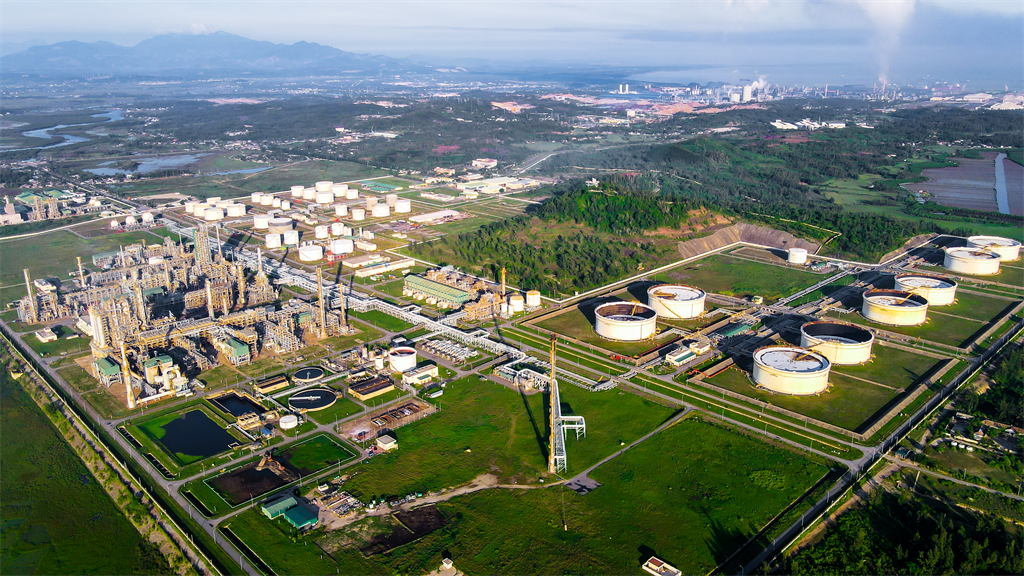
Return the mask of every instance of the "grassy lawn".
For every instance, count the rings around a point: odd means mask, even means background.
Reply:
[[[970,452],[946,446],[940,451],[929,445],[923,453],[928,462],[934,464],[936,469],[944,471],[949,475],[960,478],[962,473],[982,478],[988,481],[995,481],[1011,485],[1015,485],[1020,482],[1021,478],[1011,473],[992,466],[985,459],[992,456],[978,452]]]
[[[929,312],[937,312],[970,318],[987,322],[1008,308],[1018,303],[998,298],[993,298],[978,294],[958,290],[955,303],[949,306],[930,308]]]
[[[289,446],[277,452],[276,458],[287,464],[304,476],[317,472],[329,466],[335,465],[340,462],[344,463],[357,456],[354,450],[344,445],[325,433]]]
[[[732,367],[707,380],[712,384],[807,416],[828,423],[853,431],[857,429],[889,402],[898,395],[896,391],[842,376],[836,373],[830,374],[831,389],[817,396],[791,396],[771,393],[756,389],[746,373],[738,368]]]
[[[205,383],[208,390],[214,390],[238,383],[245,380],[245,376],[239,374],[236,370],[231,367],[222,365],[200,373],[197,378]]]
[[[284,370],[285,366],[277,356],[269,356],[246,365],[237,367],[237,370],[251,377],[261,379],[275,374]]]
[[[389,402],[394,400],[407,393],[403,390],[401,390],[396,387],[396,389],[375,397],[373,397],[362,403],[371,408],[375,406],[378,407]]]
[[[169,567],[152,545],[145,541],[124,516],[124,508],[134,506],[129,502],[114,503],[50,422],[18,384],[3,371],[0,375],[0,436],[4,437],[0,449],[0,500],[2,504],[2,561],[4,574],[140,574],[169,573]]]
[[[76,256],[82,256],[84,261],[88,262],[87,256],[99,253],[117,250],[117,247],[139,242],[155,243],[159,240],[146,232],[136,232],[112,234],[85,240],[64,230],[33,237],[11,240],[0,240],[0,250],[4,255],[4,263],[0,273],[0,281],[1,285],[24,284],[22,269],[29,268],[33,278],[56,277],[62,280],[68,280],[68,271],[77,270]]]
[[[64,356],[70,354],[74,354],[88,350],[90,346],[90,339],[79,334],[66,326],[54,326],[53,330],[58,336],[57,340],[49,342],[42,342],[33,334],[25,334],[22,338],[24,342],[38,354],[43,357]],[[72,338],[69,336],[77,336]]]
[[[352,317],[373,325],[376,328],[380,328],[392,332],[400,332],[413,327],[413,325],[400,319],[391,316],[379,311],[373,310],[366,312],[359,312],[352,310],[348,314]]]
[[[658,345],[660,339],[647,340],[639,342],[624,342],[614,341],[603,338],[596,333],[593,326],[593,305],[585,305],[582,307],[576,306],[565,312],[537,323],[537,326],[593,345],[617,354],[631,356],[639,354]],[[608,299],[602,299],[601,303],[607,301],[618,300],[618,297]]]
[[[452,521],[451,527],[431,534],[379,560],[396,573],[414,573],[427,569],[443,551],[449,552],[467,574],[635,574],[648,555],[658,555],[687,574],[707,574],[782,509],[826,473],[826,466],[801,454],[767,444],[725,428],[690,417],[590,473],[602,486],[583,497],[560,487],[535,490],[488,490],[459,497],[438,506]]]
[[[344,398],[339,395],[338,400],[332,405],[326,409],[305,413],[306,417],[318,423],[323,424],[333,423],[337,420],[341,420],[349,416],[362,412],[362,408],[357,404],[348,398]],[[287,405],[287,399],[281,399],[283,404]]]
[[[825,276],[799,270],[739,259],[724,255],[715,255],[676,268],[656,276],[654,280],[690,284],[709,292],[744,298],[755,295],[761,295],[769,303],[821,281]]]
[[[905,389],[917,382],[934,367],[944,361],[894,348],[880,345],[876,343],[872,349],[872,360],[865,364],[857,366],[832,366],[832,373],[849,375],[869,380],[891,387]]]
[[[914,338],[952,346],[960,346],[974,335],[986,327],[986,323],[967,319],[933,313],[930,309],[925,324],[917,326],[891,326],[870,321],[859,314],[851,314],[841,315],[830,313],[827,316],[908,336]]]
[[[373,341],[382,337],[383,333],[368,326],[360,325],[355,325],[359,331],[354,334],[347,336],[337,336],[324,339],[318,342],[323,346],[333,351],[342,351],[351,348],[360,344]]]
[[[96,389],[100,386],[99,382],[83,369],[76,364],[58,370],[58,374],[73,387],[80,392],[87,392]]]

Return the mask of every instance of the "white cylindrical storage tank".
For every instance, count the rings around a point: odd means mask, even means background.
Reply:
[[[807,262],[808,250],[801,248],[790,248],[788,251],[788,262],[794,264],[804,264]]]
[[[518,293],[513,293],[509,298],[508,302],[509,306],[509,311],[512,313],[518,313],[524,311],[525,307],[525,301],[522,295]]]
[[[315,200],[315,192],[316,194],[315,188],[304,188],[302,195],[303,200]]]
[[[503,316],[504,315],[508,313],[509,309],[508,303],[504,301],[501,301],[499,307],[500,312]]]
[[[135,216],[131,215],[130,215],[126,217],[125,222],[125,226],[131,226],[137,224],[137,220]]]
[[[801,328],[801,347],[820,353],[835,365],[858,365],[870,361],[874,335],[868,330],[851,323],[835,321],[816,321],[804,324]]]
[[[233,204],[227,208],[227,215],[230,217],[240,217],[245,215],[246,210],[246,206],[242,204]]]
[[[254,205],[255,204],[259,203],[261,199],[263,194],[260,192],[254,192],[252,193],[251,194],[251,201]]]
[[[264,206],[272,206],[274,201],[275,197],[268,195],[263,195],[260,200],[260,204]]]
[[[224,218],[224,211],[222,208],[214,207],[207,207],[204,212],[204,219],[208,221],[215,221],[220,220]]]
[[[620,302],[610,302],[598,306],[595,310],[595,330],[599,336],[613,340],[636,341],[652,337],[656,330],[657,313],[653,309],[640,303]]]
[[[293,229],[293,221],[291,218],[279,217],[275,218],[270,218],[268,224],[269,224],[268,228],[271,233],[284,233]]]
[[[283,210],[289,210],[291,207],[291,201],[287,200],[282,200],[280,208]]]
[[[930,306],[941,306],[953,304],[957,288],[957,283],[950,279],[935,276],[920,274],[902,274],[895,277],[895,286],[896,290],[914,293],[924,297],[928,302]]]
[[[333,254],[346,254],[354,252],[354,243],[351,239],[343,238],[333,240],[330,244],[330,249]]]
[[[307,244],[307,245],[299,247],[299,257],[300,261],[305,261],[307,262],[319,260],[323,258],[323,247],[313,244]]]
[[[358,190],[353,188],[348,188],[345,192],[345,198],[349,200],[353,200],[358,198]]]
[[[525,302],[527,307],[537,307],[541,306],[541,293],[537,290],[530,290],[526,292],[526,297]]]
[[[334,202],[334,194],[330,190],[322,191],[318,190],[315,195],[315,202],[318,204],[328,205]]]
[[[294,198],[302,198],[305,188],[305,187],[300,185],[290,186],[291,196]]]
[[[991,236],[972,236],[967,239],[969,246],[976,248],[984,249],[999,254],[1002,261],[1016,261],[1020,256],[1021,242],[1007,238]]]
[[[189,214],[194,214],[196,205],[197,206],[198,202],[194,201],[186,201],[184,204],[185,212]]]
[[[329,235],[329,229],[326,225],[315,226],[314,230],[315,238],[318,239],[326,239]]]
[[[154,221],[154,217],[152,213],[150,212],[145,212],[144,214],[143,212],[141,219],[143,223],[151,223]]]
[[[115,219],[110,221],[110,225],[109,225],[111,229],[116,229],[120,227],[120,226],[119,222]]]
[[[365,198],[365,208],[368,210],[372,210],[372,208],[378,204],[378,197],[369,196]]]
[[[398,198],[395,203],[394,209],[396,213],[407,213],[411,212],[411,200],[404,198]]]
[[[344,226],[340,223],[335,222],[331,225],[330,230],[330,234],[333,236],[339,236],[344,235],[344,229],[343,231]]]
[[[295,230],[289,230],[284,232],[283,237],[283,244],[291,246],[298,245],[299,241],[300,235],[299,231]]]
[[[385,204],[377,204],[372,207],[371,212],[372,216],[377,218],[390,216],[390,208]]]
[[[391,208],[395,208],[398,197],[397,194],[386,194],[385,199],[385,203]]]
[[[333,184],[333,181],[317,181],[314,186],[317,192],[329,192]]]
[[[943,267],[953,272],[970,275],[993,275],[998,274],[1002,257],[998,253],[987,250],[974,248],[946,248]]]
[[[879,323],[898,326],[908,326],[919,325],[925,322],[927,316],[928,302],[925,298],[919,295],[904,291],[879,289],[866,291],[863,296],[862,314],[865,318]]]
[[[267,234],[265,237],[265,244],[267,248],[272,249],[276,248],[280,248],[282,244],[282,234],[272,233],[274,234]]]
[[[388,354],[388,359],[392,372],[406,372],[415,368],[417,364],[417,352],[413,347],[399,346],[391,349]]]
[[[231,200],[223,200],[216,202],[214,205],[217,207],[225,209],[229,206],[233,205],[235,201]]]
[[[352,220],[356,221],[360,221],[365,220],[366,211],[361,208],[351,208],[351,214]]]
[[[271,220],[270,216],[266,214],[255,214],[253,217],[253,224],[254,228],[259,229],[268,229],[270,220]]]
[[[280,208],[282,203],[281,199],[276,197],[274,197],[272,201],[271,206],[275,208]]]
[[[379,356],[374,359],[374,368],[379,371],[384,370],[385,366],[385,359],[383,356]]]
[[[348,206],[344,204],[339,204],[335,206],[335,212],[337,216],[347,216],[348,212]]]
[[[292,414],[289,414],[282,417],[279,421],[279,427],[283,430],[288,430],[296,428],[298,425],[298,419],[296,415]]]
[[[331,186],[331,190],[335,195],[337,197],[343,197],[348,189],[347,184],[336,183]]]
[[[212,204],[213,204],[223,199],[221,198],[223,197],[211,197],[206,200],[207,203]]]
[[[699,288],[683,285],[666,284],[654,286],[648,289],[648,303],[660,317],[668,319],[688,319],[698,317],[704,312],[706,293]]]
[[[793,395],[810,395],[819,393],[828,388],[828,377],[831,363],[825,356],[814,351],[795,347],[765,347],[754,352],[753,380],[759,386],[778,393]]]

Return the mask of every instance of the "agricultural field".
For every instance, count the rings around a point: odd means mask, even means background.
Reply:
[[[786,267],[750,261],[723,255],[715,255],[671,269],[656,276],[655,280],[693,285],[708,292],[741,298],[757,295],[764,297],[766,303],[771,303],[782,297],[797,292],[822,280],[825,276]]]
[[[6,574],[170,574],[170,569],[156,547],[146,542],[123,515],[122,504],[114,503],[81,461],[30,398],[5,371],[0,371],[0,459],[4,464],[0,469],[0,513],[2,517],[0,561]]]

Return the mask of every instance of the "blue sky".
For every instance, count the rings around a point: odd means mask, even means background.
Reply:
[[[246,1],[95,1],[3,0],[0,4],[0,29],[5,43],[104,40],[128,46],[158,34],[224,31],[256,39],[290,44],[302,40],[329,45],[347,51],[395,56],[423,55],[458,63],[474,58],[507,61],[713,68],[747,76],[761,73],[782,82],[805,71],[839,79],[863,81],[884,77],[901,82],[931,77],[945,80],[1017,84],[1024,82],[1024,0],[693,0],[613,2],[609,1],[375,1],[262,2]]]

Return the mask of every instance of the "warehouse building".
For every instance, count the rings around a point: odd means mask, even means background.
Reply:
[[[378,376],[373,378],[351,384],[348,391],[350,395],[358,400],[363,401],[385,394],[395,389],[394,383],[390,378]]]
[[[436,302],[446,303],[451,307],[459,307],[472,299],[468,291],[457,288],[417,275],[409,275],[405,277],[403,292],[407,292],[415,298],[420,299],[427,298],[429,304],[431,299]]]

